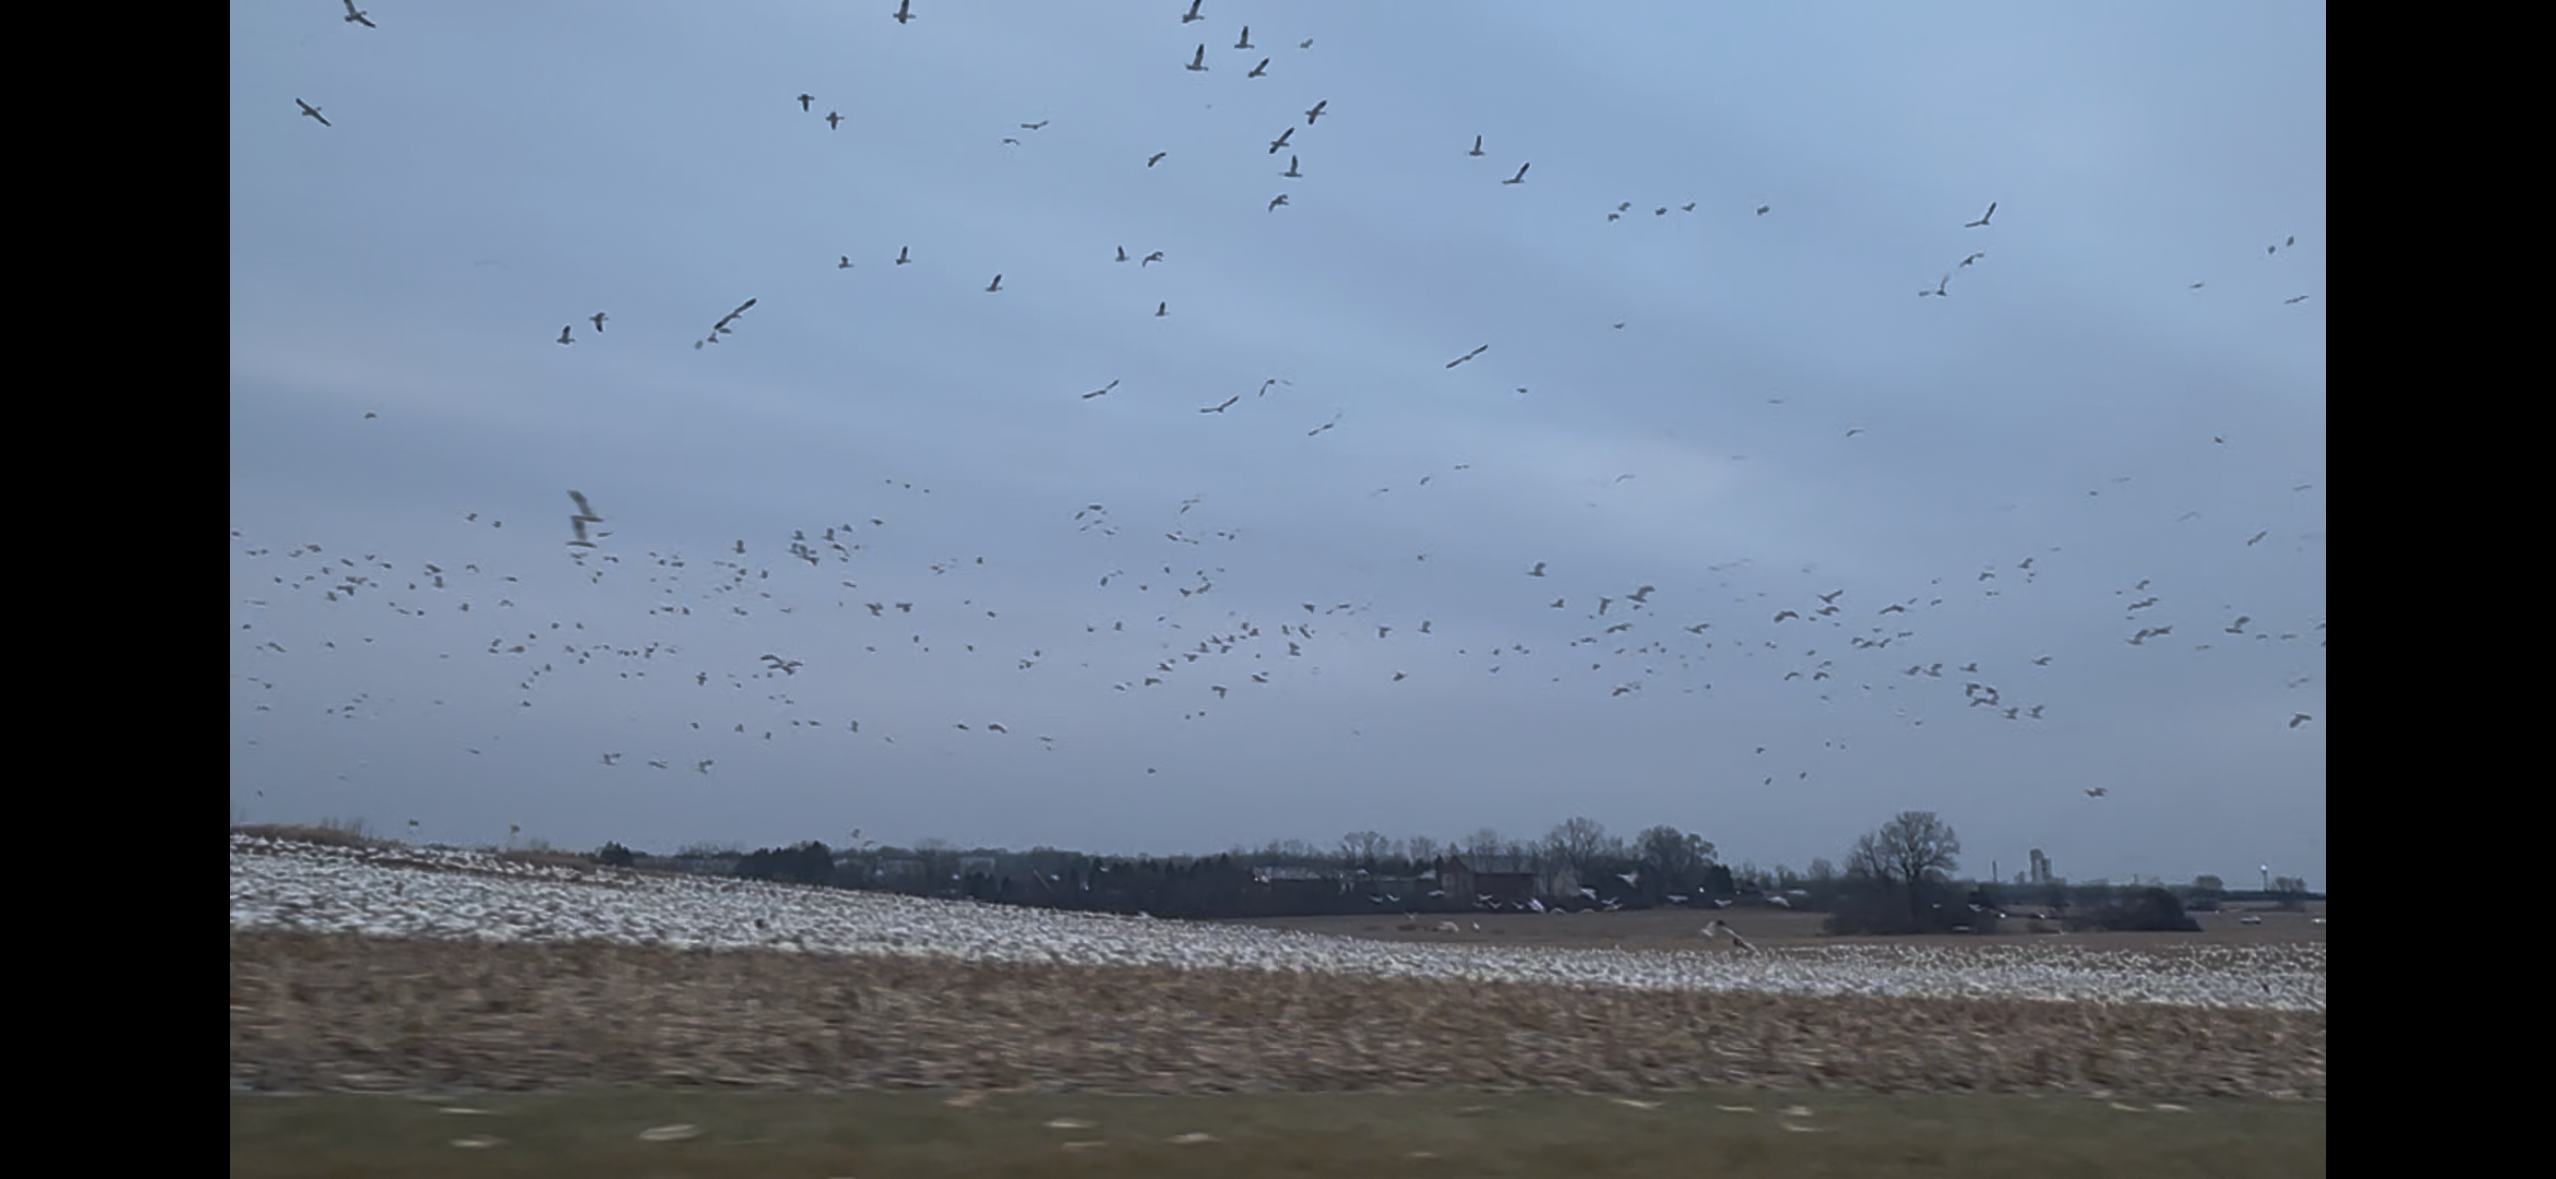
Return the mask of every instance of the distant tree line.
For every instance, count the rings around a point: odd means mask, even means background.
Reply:
[[[1587,817],[1572,817],[1535,839],[1511,839],[1488,827],[1456,840],[1352,831],[1327,848],[1296,839],[1202,856],[1104,856],[1059,849],[963,849],[936,839],[901,848],[859,838],[839,849],[819,840],[749,851],[695,845],[664,856],[644,855],[612,842],[595,854],[599,862],[819,886],[1031,906],[1187,919],[1371,913],[1411,914],[1513,909],[1640,910],[1669,906],[1767,905],[1827,913],[1826,928],[1836,934],[1990,933],[2017,916],[2083,928],[2190,929],[2187,909],[2208,909],[2232,896],[2217,877],[2202,876],[2183,889],[2053,881],[2011,887],[1954,878],[1962,845],[1953,827],[1932,812],[1907,811],[1858,838],[1846,848],[1842,866],[1817,858],[1804,870],[1722,862],[1714,842],[1670,825],[1652,825],[1626,840]],[[2309,896],[2302,881],[2284,876],[2271,895],[2287,906]]]

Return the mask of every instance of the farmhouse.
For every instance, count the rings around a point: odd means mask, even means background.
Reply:
[[[1471,857],[1452,855],[1445,858],[1439,874],[1440,887],[1447,893],[1449,901],[1471,907],[1484,905],[1521,905],[1538,895],[1537,874],[1523,857],[1488,855]]]

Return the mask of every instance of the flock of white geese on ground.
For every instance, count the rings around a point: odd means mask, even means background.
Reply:
[[[332,847],[234,833],[231,842],[231,928],[288,928],[336,934],[535,942],[596,941],[696,949],[920,956],[982,962],[1326,973],[1382,978],[1425,977],[1656,990],[1729,990],[1792,994],[2008,999],[2323,1010],[2325,989],[2324,945],[2195,945],[2157,953],[2045,944],[1766,946],[1746,954],[1699,940],[1698,949],[1674,951],[1563,950],[1473,943],[1384,942],[1242,926],[946,901],[719,878],[525,864],[475,852],[412,846]]]

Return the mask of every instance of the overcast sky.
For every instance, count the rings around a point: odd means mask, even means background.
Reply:
[[[1166,854],[1343,834],[1536,836],[1567,816],[1701,831],[1729,859],[1805,866],[1904,809],[1936,810],[1962,834],[1964,872],[2014,874],[2038,846],[2067,877],[2326,875],[2326,72],[2322,5],[1252,4],[1054,4],[873,1],[742,5],[371,3],[371,29],[305,0],[233,6],[231,38],[231,791],[234,814],[265,822],[349,818],[439,841],[503,841],[510,823],[563,846],[879,839]],[[575,548],[573,488],[601,519]]]

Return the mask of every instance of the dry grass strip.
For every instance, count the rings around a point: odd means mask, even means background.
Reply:
[[[1325,1091],[1457,1086],[1626,1092],[1728,1084],[1877,1091],[2108,1092],[2129,1097],[2259,1096],[2324,1098],[2324,1013],[2007,1001],[1634,992],[1471,982],[1047,965],[981,965],[905,958],[690,952],[648,947],[409,941],[264,930],[231,935],[231,1062],[234,1084],[256,1090],[471,1089],[527,1091],[622,1083],[813,1089],[936,1088],[1144,1092]]]

